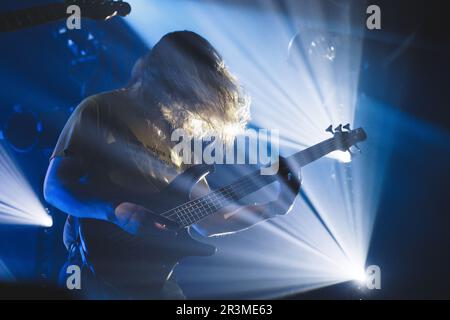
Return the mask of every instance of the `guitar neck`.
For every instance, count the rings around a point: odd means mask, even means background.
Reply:
[[[297,163],[301,167],[308,165],[308,164],[317,160],[332,152],[340,149],[340,143],[335,138],[331,138],[310,147],[294,154],[287,158],[287,160]]]
[[[276,175],[261,175],[260,169],[243,177],[231,184],[211,192],[206,195],[195,200],[190,201],[163,214],[165,216],[176,217],[177,222],[181,225],[185,227],[189,226],[216,212],[221,209],[230,205],[238,203],[243,198],[248,195],[277,180]],[[288,163],[292,161],[300,166],[304,166],[320,158],[333,151],[337,150],[339,146],[333,137],[318,144],[296,153],[287,158]]]
[[[33,7],[25,9],[8,12],[0,13],[0,32],[5,32],[17,30],[23,28],[37,25],[62,19],[67,16],[66,9],[67,5],[63,3],[54,3],[56,4],[51,4]]]

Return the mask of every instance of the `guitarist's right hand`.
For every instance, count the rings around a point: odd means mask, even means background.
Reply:
[[[176,231],[179,227],[178,224],[170,220],[160,216],[145,208],[139,205],[127,202],[123,202],[115,208],[115,212],[116,224],[129,233],[136,235],[171,235],[169,234],[176,235]]]

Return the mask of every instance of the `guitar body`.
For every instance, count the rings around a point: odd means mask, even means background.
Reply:
[[[129,297],[148,298],[148,292],[159,293],[178,262],[185,257],[192,256],[208,256],[214,254],[216,250],[214,247],[192,239],[189,233],[189,227],[209,215],[214,213],[230,204],[235,205],[239,200],[266,185],[278,180],[276,176],[262,175],[259,170],[245,176],[231,184],[210,192],[194,201],[190,197],[193,188],[201,179],[214,170],[214,166],[202,164],[190,168],[178,176],[165,188],[160,192],[137,204],[164,218],[177,223],[180,227],[175,234],[167,231],[137,236],[128,233],[112,223],[90,219],[80,219],[80,232],[85,245],[88,260],[92,265],[99,278],[105,279],[108,286],[113,287],[120,294],[119,298]],[[288,157],[280,159],[280,170],[277,175],[283,177],[280,189],[280,194],[284,194],[283,185],[289,185],[292,176],[289,167],[298,168],[318,159],[331,152],[337,150],[345,151],[357,143],[366,139],[366,134],[362,128],[342,132],[340,125],[333,137]]]
[[[96,273],[108,279],[108,282],[119,282],[117,286],[121,292],[129,292],[134,294],[141,289],[143,294],[147,292],[159,292],[179,261],[185,257],[192,256],[207,256],[215,254],[216,248],[210,245],[194,240],[189,233],[189,227],[182,227],[178,229],[175,235],[164,231],[157,235],[152,234],[136,236],[125,231],[112,223],[91,219],[80,219],[80,230],[87,254],[87,259],[92,265]],[[159,193],[151,196],[146,200],[147,206],[152,212],[160,214],[189,201],[192,188],[206,175],[212,171],[214,167],[203,165],[198,165],[190,168],[175,178],[173,182]]]

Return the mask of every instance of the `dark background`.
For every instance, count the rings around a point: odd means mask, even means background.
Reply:
[[[389,163],[377,218],[368,257],[368,265],[372,261],[384,267],[382,274],[382,290],[360,293],[361,297],[396,299],[431,299],[450,298],[450,212],[448,204],[450,185],[449,115],[450,97],[450,42],[449,29],[443,8],[444,1],[372,1],[382,7],[382,29],[376,38],[382,40],[384,35],[396,35],[400,41],[387,42],[365,39],[363,56],[371,65],[369,73],[362,73],[359,90],[371,97],[382,100],[417,119],[426,122],[442,132],[438,135],[418,133],[417,127],[411,126],[398,130],[399,136],[385,139],[395,139],[392,156]],[[333,288],[327,288],[299,296],[299,298],[333,298],[345,296],[352,299],[359,295],[346,285],[340,285]],[[413,33],[416,33],[411,43],[392,60],[392,52]]]
[[[450,298],[450,213],[448,203],[450,184],[450,120],[448,111],[450,107],[450,45],[444,1],[386,1],[371,1],[382,8],[382,30],[366,32],[364,43],[363,61],[370,67],[361,73],[359,91],[372,98],[383,101],[416,120],[399,126],[388,168],[368,258],[368,265],[372,262],[383,266],[382,290],[370,292],[357,291],[347,283],[299,295],[291,298],[386,298],[390,299],[433,298]],[[36,112],[42,120],[44,129],[35,148],[27,153],[16,153],[17,159],[24,169],[34,188],[40,193],[49,155],[60,131],[71,111],[84,96],[125,85],[134,61],[146,51],[146,47],[120,18],[105,23],[89,22],[89,29],[102,43],[95,62],[89,68],[90,79],[84,88],[79,85],[76,75],[72,75],[68,63],[73,57],[62,39],[55,36],[55,31],[61,23],[54,23],[6,34],[0,34],[0,88],[0,124],[4,124],[14,105],[18,103]],[[0,225],[0,256],[19,280],[54,279],[66,253],[59,239],[64,218],[53,209],[54,227],[48,230],[25,227]],[[1,10],[11,9],[40,1],[1,1]],[[253,6],[253,1],[225,1],[230,6]],[[418,128],[425,123],[428,129]],[[333,16],[331,2],[329,15]]]

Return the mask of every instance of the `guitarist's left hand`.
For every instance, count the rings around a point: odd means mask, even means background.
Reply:
[[[237,205],[225,208],[213,215],[204,219],[193,227],[204,236],[209,236],[240,231],[248,228],[259,222],[281,215],[288,213],[292,208],[301,186],[300,172],[297,174],[291,172],[284,158],[281,157],[277,176],[280,186],[279,195],[276,200],[265,204],[258,204],[242,206]]]
[[[301,183],[301,178],[300,171],[294,173],[289,167],[285,158],[280,157],[278,174],[277,175],[280,186],[279,195],[277,200],[270,202],[265,205],[264,214],[265,218],[270,218],[274,217],[278,215],[283,215],[290,212],[295,202],[296,197],[300,191]]]

